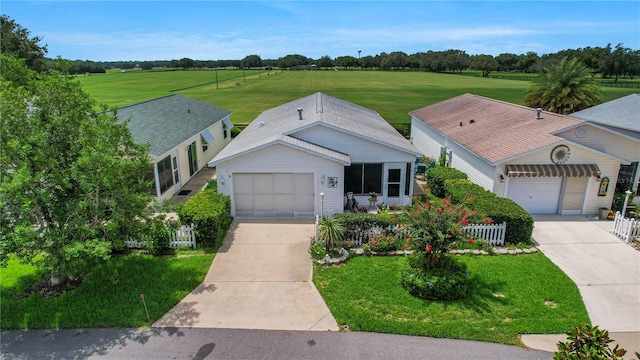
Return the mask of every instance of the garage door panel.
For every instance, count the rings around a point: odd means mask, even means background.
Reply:
[[[254,180],[254,194],[273,194],[273,174],[253,174]]]
[[[234,174],[234,203],[237,216],[313,216],[315,211],[314,194],[314,173],[254,173],[252,174]]]
[[[289,173],[275,173],[274,176],[274,184],[275,188],[274,189],[276,194],[292,194],[294,186],[293,174]]]
[[[275,210],[276,216],[294,216],[294,196],[291,194],[286,195],[280,194],[276,194],[275,199]]]
[[[294,177],[295,205],[295,213],[302,215],[313,215],[314,211],[314,175],[310,173],[296,173]]]
[[[562,178],[514,178],[510,180],[508,193],[507,197],[512,199],[531,214],[556,214],[558,211],[558,205],[562,181]]]
[[[234,174],[233,178],[234,190],[235,194],[253,194],[253,174]]]

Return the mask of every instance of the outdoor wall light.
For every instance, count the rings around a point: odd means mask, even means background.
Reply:
[[[326,179],[324,174],[323,176],[322,174],[321,179],[321,184],[325,184],[325,179]]]
[[[223,175],[220,177],[220,181],[221,185],[224,185],[225,183],[225,176]]]
[[[505,180],[505,178],[503,174],[500,174],[500,181],[502,184]]]

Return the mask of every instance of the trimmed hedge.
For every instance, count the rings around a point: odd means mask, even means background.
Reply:
[[[534,221],[530,214],[519,205],[510,199],[498,197],[493,193],[476,184],[466,179],[462,180],[445,180],[445,197],[450,196],[452,201],[464,203],[469,208],[479,213],[485,214],[495,223],[507,222],[506,237],[506,242],[513,243],[531,243],[531,239]]]
[[[450,197],[453,202],[465,203],[468,207],[478,197],[489,198],[497,196],[495,194],[474,183],[467,179],[450,179],[445,181],[444,189],[445,193],[445,197]]]
[[[426,175],[428,185],[433,195],[443,198],[445,197],[445,181],[451,179],[467,179],[467,175],[463,172],[458,169],[440,166],[436,166],[428,171]]]
[[[231,223],[230,210],[230,197],[217,193],[213,187],[208,187],[188,200],[178,213],[181,223],[186,224],[193,224],[198,243],[206,247],[214,247],[223,241]]]
[[[492,219],[494,223],[498,223],[507,222],[506,234],[505,235],[506,242],[513,243],[519,243],[530,244],[533,230],[534,221],[529,213],[511,199],[494,196],[491,198],[477,198],[470,207],[475,211],[485,213]]]
[[[358,237],[358,235],[374,226],[378,226],[383,228],[392,225],[392,223],[389,217],[381,216],[376,214],[362,213],[343,213],[341,214],[337,214],[333,217],[340,220],[344,228],[344,239],[348,241],[351,239]]]

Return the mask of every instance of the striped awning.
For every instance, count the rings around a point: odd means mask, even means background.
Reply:
[[[511,177],[587,177],[600,175],[600,170],[596,164],[564,164],[560,165],[550,164],[525,164],[521,165],[506,165],[505,168],[506,176]]]

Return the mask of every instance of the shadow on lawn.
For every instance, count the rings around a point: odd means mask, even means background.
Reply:
[[[508,302],[501,291],[501,290],[506,284],[506,282],[502,281],[487,282],[476,275],[472,275],[471,278],[470,294],[466,298],[451,302],[460,305],[461,305],[480,314],[484,314],[491,313],[495,305],[506,305]],[[445,307],[449,306],[449,302],[443,302]]]
[[[148,311],[152,322],[159,318],[180,301],[182,297],[200,285],[210,264],[209,259],[203,262],[195,258],[179,259],[133,255],[114,257],[108,262],[94,268],[87,274],[84,282],[76,288],[51,299],[45,299],[39,294],[33,294],[21,299],[3,296],[8,293],[18,293],[33,280],[28,277],[9,289],[3,288],[2,325],[2,329],[39,328],[72,328],[116,326],[128,327],[149,325],[146,312]]]

